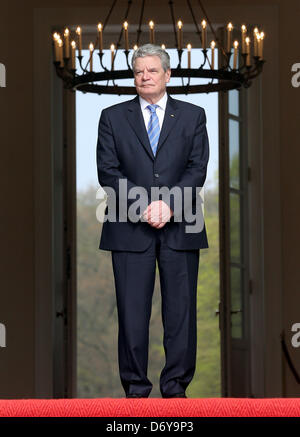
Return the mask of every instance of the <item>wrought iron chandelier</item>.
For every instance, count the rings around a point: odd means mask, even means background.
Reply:
[[[250,26],[252,36],[244,23],[236,30],[237,38],[233,40],[234,25],[230,22],[223,29],[222,39],[217,35],[206,12],[203,7],[201,0],[198,0],[198,5],[201,9],[202,15],[201,20],[197,19],[190,0],[186,2],[192,18],[199,43],[202,54],[198,68],[191,68],[192,47],[190,43],[183,47],[183,35],[184,27],[180,17],[176,21],[174,10],[174,1],[168,0],[172,27],[174,36],[174,44],[178,57],[178,64],[176,68],[171,68],[171,77],[182,78],[182,85],[168,86],[168,93],[173,94],[182,94],[224,91],[250,86],[253,79],[262,72],[264,63],[263,54],[263,43],[265,34],[256,27]],[[133,1],[128,0],[124,21],[120,28],[118,41],[110,46],[111,58],[110,66],[104,65],[103,60],[104,51],[103,36],[113,10],[118,0],[114,0],[103,24],[99,22],[97,28],[97,37],[95,42],[89,44],[89,57],[85,66],[82,51],[82,30],[81,26],[65,28],[62,37],[57,29],[53,34],[54,63],[57,75],[64,81],[64,87],[73,91],[78,90],[86,93],[109,94],[136,94],[135,86],[121,86],[115,83],[115,80],[133,78],[133,71],[130,65],[129,56],[138,48],[141,35],[146,26],[149,37],[148,43],[158,44],[155,31],[158,26],[151,20],[145,25],[143,19],[145,0],[135,2],[141,6],[138,25],[129,24],[129,14]],[[123,50],[127,65],[127,69],[115,70],[115,64],[117,50]],[[135,44],[131,50],[129,40],[129,27],[136,28]],[[191,78],[197,78],[208,79],[206,84],[190,84]],[[210,56],[208,55],[207,32],[208,25],[214,38],[209,44]],[[223,58],[223,65],[217,68],[215,60],[215,50],[218,50],[218,58]],[[98,54],[100,71],[95,71],[95,54]],[[187,55],[187,68],[182,67],[183,54]],[[80,72],[76,67],[76,55],[80,66]],[[162,48],[166,50],[164,43],[160,42]],[[188,83],[184,84],[183,78],[187,78]],[[107,80],[106,84],[99,83]],[[70,40],[73,33],[74,39]],[[110,80],[113,84],[109,85]]]

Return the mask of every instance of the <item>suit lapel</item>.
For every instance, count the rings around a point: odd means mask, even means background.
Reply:
[[[178,121],[178,117],[179,113],[178,108],[174,99],[168,95],[168,98],[166,106],[165,113],[161,130],[158,144],[156,153],[156,157],[166,140],[171,130],[175,128],[175,126]]]
[[[129,103],[127,114],[128,120],[130,124],[146,151],[153,161],[155,159],[149,140],[147,131],[145,125],[144,120],[139,101],[139,96],[137,96],[133,99]],[[168,95],[165,113],[158,144],[156,154],[156,156],[166,140],[172,128],[174,128],[178,120],[178,108],[174,99]]]
[[[146,151],[153,160],[154,157],[149,140],[142,112],[139,101],[139,96],[137,95],[134,99],[130,101],[128,108],[127,114],[128,120],[130,124]]]

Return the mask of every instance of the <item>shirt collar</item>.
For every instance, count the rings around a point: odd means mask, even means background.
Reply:
[[[166,91],[165,93],[161,99],[157,102],[156,103],[159,107],[165,111],[168,97],[168,95]],[[141,107],[142,111],[143,110],[149,105],[149,102],[148,102],[140,96],[139,95],[139,100]]]

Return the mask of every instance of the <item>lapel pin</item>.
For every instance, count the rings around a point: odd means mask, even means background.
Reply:
[[[170,114],[171,117],[174,117],[174,114]]]

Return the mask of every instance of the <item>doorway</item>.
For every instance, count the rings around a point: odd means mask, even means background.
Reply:
[[[96,209],[99,202],[96,197],[99,184],[97,179],[96,156],[97,130],[101,110],[116,103],[132,99],[134,96],[111,96],[76,93],[77,181],[77,397],[123,397],[124,393],[120,383],[118,369],[117,344],[118,328],[113,276],[110,252],[98,250],[102,224],[96,220]],[[206,182],[204,189],[204,211],[210,249],[201,250],[198,281],[198,332],[197,365],[195,375],[187,391],[188,397],[221,397],[220,340],[219,322],[216,312],[218,307],[220,286],[219,271],[218,150],[218,93],[194,95],[177,95],[172,97],[204,107],[207,118],[207,127],[210,144],[210,157]],[[159,275],[157,274],[155,284],[152,313],[150,325],[150,340],[148,376],[153,383],[152,397],[160,397],[158,381],[160,372],[164,365],[164,355],[162,339],[163,334],[160,310],[160,294]],[[172,61],[176,64],[175,50],[168,50]],[[172,78],[170,85],[181,83],[181,79]],[[121,68],[118,64],[118,57],[116,57],[116,68]]]

